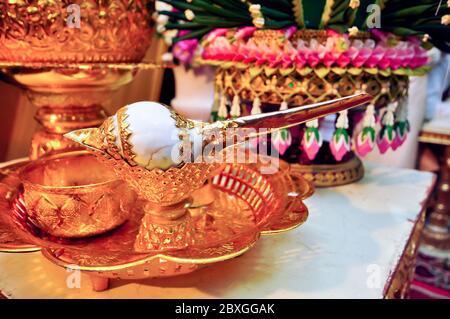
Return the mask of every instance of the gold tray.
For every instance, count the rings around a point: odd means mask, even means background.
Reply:
[[[124,225],[113,231],[103,235],[86,239],[62,239],[46,234],[27,219],[26,209],[21,198],[20,185],[13,176],[15,168],[7,166],[2,170],[9,169],[9,175],[4,175],[3,183],[9,185],[10,191],[9,196],[0,197],[0,217],[5,221],[0,226],[0,233],[9,232],[18,240],[12,244],[18,249],[20,244],[27,243],[43,248],[43,255],[56,264],[66,268],[76,268],[98,277],[129,279],[139,279],[149,277],[163,277],[189,273],[204,265],[222,261],[241,255],[253,246],[261,235],[273,234],[289,230],[299,226],[307,219],[308,211],[302,200],[311,195],[314,190],[312,186],[297,174],[289,172],[289,165],[283,162],[278,173],[271,175],[262,175],[258,169],[258,164],[246,165],[228,164],[221,173],[213,177],[205,190],[194,193],[194,204],[206,197],[215,198],[212,203],[190,209],[191,218],[195,228],[193,245],[183,249],[158,251],[143,254],[135,252],[133,246],[142,216],[141,202],[137,202],[130,220]],[[4,244],[0,242],[0,250],[9,251]],[[15,182],[5,181],[6,177],[11,177]]]

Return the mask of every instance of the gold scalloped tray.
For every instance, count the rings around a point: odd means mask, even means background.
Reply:
[[[10,232],[17,240],[17,250],[23,242],[43,248],[44,257],[63,267],[76,268],[102,277],[134,279],[170,276],[188,273],[203,265],[223,261],[241,255],[253,246],[261,235],[272,234],[289,230],[299,226],[307,220],[308,210],[301,200],[313,194],[314,188],[300,176],[289,172],[289,165],[282,162],[281,169],[278,173],[270,175],[261,175],[258,164],[248,165],[227,165],[223,171],[211,179],[208,194],[199,191],[194,194],[194,203],[206,196],[214,199],[211,203],[190,209],[191,220],[194,225],[194,244],[183,249],[151,252],[143,254],[134,251],[134,243],[142,217],[141,202],[137,202],[131,217],[126,223],[114,231],[93,238],[75,239],[56,238],[45,233],[32,224],[27,217],[26,208],[21,197],[20,184],[13,176],[14,168],[9,168],[10,174],[5,174],[0,182],[9,186],[8,196],[0,197],[0,217],[4,222],[0,227],[0,233]],[[11,251],[4,244],[0,241],[0,251]]]

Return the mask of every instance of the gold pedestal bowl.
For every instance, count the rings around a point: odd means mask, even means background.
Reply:
[[[37,107],[36,119],[44,128],[34,135],[30,152],[30,158],[35,159],[50,153],[79,149],[76,144],[62,137],[64,133],[80,128],[98,126],[106,117],[104,106],[110,102],[111,93],[132,80],[138,69],[142,68],[141,62],[151,41],[154,0],[110,1],[89,0],[57,1],[43,0],[45,1],[8,1],[0,5],[0,78],[24,88],[32,104]],[[156,66],[150,63],[143,66],[152,68]]]

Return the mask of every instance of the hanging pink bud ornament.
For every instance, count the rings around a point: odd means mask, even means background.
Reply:
[[[385,113],[382,119],[382,127],[379,133],[377,142],[378,148],[381,154],[384,154],[392,145],[395,138],[394,119],[394,113],[397,107],[398,103],[394,102],[389,104]]]
[[[305,132],[302,139],[302,146],[309,160],[314,160],[323,143],[323,140],[320,133],[318,128],[319,124],[318,119],[310,121],[305,124],[306,128]]]
[[[356,138],[355,143],[355,149],[357,154],[363,157],[373,150],[375,145],[376,137],[376,133],[375,129],[376,125],[375,112],[375,108],[373,104],[367,105],[367,108],[363,120],[363,127],[361,131]]]
[[[271,138],[272,144],[279,153],[281,155],[283,155],[290,146],[292,143],[292,137],[290,131],[290,130],[285,128],[285,129],[276,130],[271,134]],[[280,106],[280,110],[284,110],[288,109],[288,105],[287,102],[283,101]]]
[[[399,103],[396,112],[396,119],[394,127],[395,129],[395,137],[393,142],[391,146],[394,151],[404,143],[406,139],[410,129],[410,125],[407,116],[407,101],[404,97]]]
[[[332,153],[334,157],[337,161],[341,161],[344,156],[350,151],[351,147],[351,143],[349,135],[347,131],[349,125],[348,121],[348,117],[347,110],[340,112],[336,124],[336,129],[332,138],[329,146]]]

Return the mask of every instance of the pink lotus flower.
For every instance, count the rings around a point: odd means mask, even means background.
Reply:
[[[289,129],[282,129],[280,130],[274,131],[271,136],[272,144],[277,150],[281,156],[282,155],[283,155],[290,146],[292,143],[292,138]]]
[[[337,65],[342,68],[346,67],[351,61],[350,52],[347,51],[339,55],[339,56],[336,60]]]
[[[395,132],[393,127],[389,125],[388,126],[384,126],[381,130],[378,137],[377,142],[378,148],[381,154],[384,154],[391,146],[394,140],[395,136]]]
[[[215,39],[219,37],[223,37],[227,34],[228,30],[227,28],[216,28],[208,33],[205,37],[205,39],[207,42],[211,42],[215,40]]]
[[[326,33],[328,37],[341,37],[342,35],[342,34],[332,29],[326,29]]]
[[[174,46],[172,52],[175,58],[176,57],[181,63],[186,64],[190,64],[194,56],[194,54],[198,46],[199,42],[197,39],[187,39],[189,40],[185,40],[177,42]]]
[[[255,28],[257,27],[242,27],[237,30],[234,36],[236,40],[245,40],[251,37],[257,29]]]
[[[251,38],[245,45],[240,46],[240,55],[241,53],[243,57],[244,56],[243,62],[249,64],[247,63],[252,63],[256,61],[256,56],[259,50],[257,46]]]
[[[314,160],[323,143],[322,137],[321,137],[318,129],[314,127],[308,127],[305,131],[305,132],[303,136],[301,144],[309,160]]]
[[[323,57],[322,59],[323,64],[327,67],[331,67],[339,57],[340,55],[341,57],[341,53],[326,52]]]
[[[408,43],[404,42],[403,44],[402,42],[402,48],[398,51],[400,51],[399,54],[398,54],[401,59],[401,67],[407,67],[410,65],[411,61],[414,56],[414,48]]]
[[[288,42],[284,48],[284,51],[281,57],[282,63],[283,68],[287,68],[293,65],[296,60],[296,56],[297,52],[293,46]]]
[[[415,47],[414,48],[414,55],[409,65],[412,68],[417,68],[424,65],[428,62],[428,56],[426,51],[424,48],[417,46]]]
[[[384,54],[377,64],[379,68],[384,69],[388,68],[390,66],[391,68],[395,67],[393,65],[395,61],[396,52],[394,49],[390,48],[389,48],[385,50]]]
[[[227,61],[237,61],[247,63],[254,63],[259,66],[267,65],[275,68],[281,64],[283,68],[295,67],[301,68],[307,65],[313,68],[320,64],[329,67],[336,65],[342,68],[352,65],[358,68],[364,67],[386,69],[386,68],[397,69],[401,67],[417,68],[426,64],[428,59],[426,51],[420,47],[420,41],[414,40],[399,41],[385,32],[374,31],[373,33],[378,39],[377,43],[372,39],[361,40],[357,39],[350,40],[346,34],[340,34],[331,30],[326,31],[329,35],[325,44],[319,43],[316,39],[306,40],[299,40],[295,43],[288,41],[280,43],[276,40],[264,43],[259,41],[257,45],[252,37],[255,31],[255,27],[245,27],[237,30],[234,37],[235,41],[231,43],[226,37],[228,30],[223,28],[212,31],[206,38],[204,51],[202,55],[204,59]],[[291,38],[296,30],[296,26],[278,31],[281,37]]]
[[[372,54],[373,50],[375,46],[375,42],[371,39],[365,41],[357,40],[353,41],[352,45],[349,50],[353,66],[358,67],[362,67]]]
[[[329,146],[332,153],[334,157],[337,161],[341,161],[344,156],[345,155],[349,152],[351,148],[350,143],[350,139],[348,134],[346,130],[342,128],[337,128],[330,142]]]
[[[366,155],[372,151],[375,145],[375,129],[371,127],[365,127],[358,135],[355,141],[355,149],[358,155],[362,157],[366,156]]]
[[[372,51],[370,56],[368,58],[365,63],[365,66],[372,68],[376,67],[377,65],[383,57],[385,53],[385,49],[380,45],[377,45]]]
[[[303,54],[299,52],[295,57],[295,63],[297,68],[299,69],[303,67],[306,63],[306,59],[304,55]]]
[[[289,27],[285,29],[284,30],[284,35],[286,39],[290,39],[292,36],[293,35],[297,32],[297,28],[296,26],[293,26]]]

